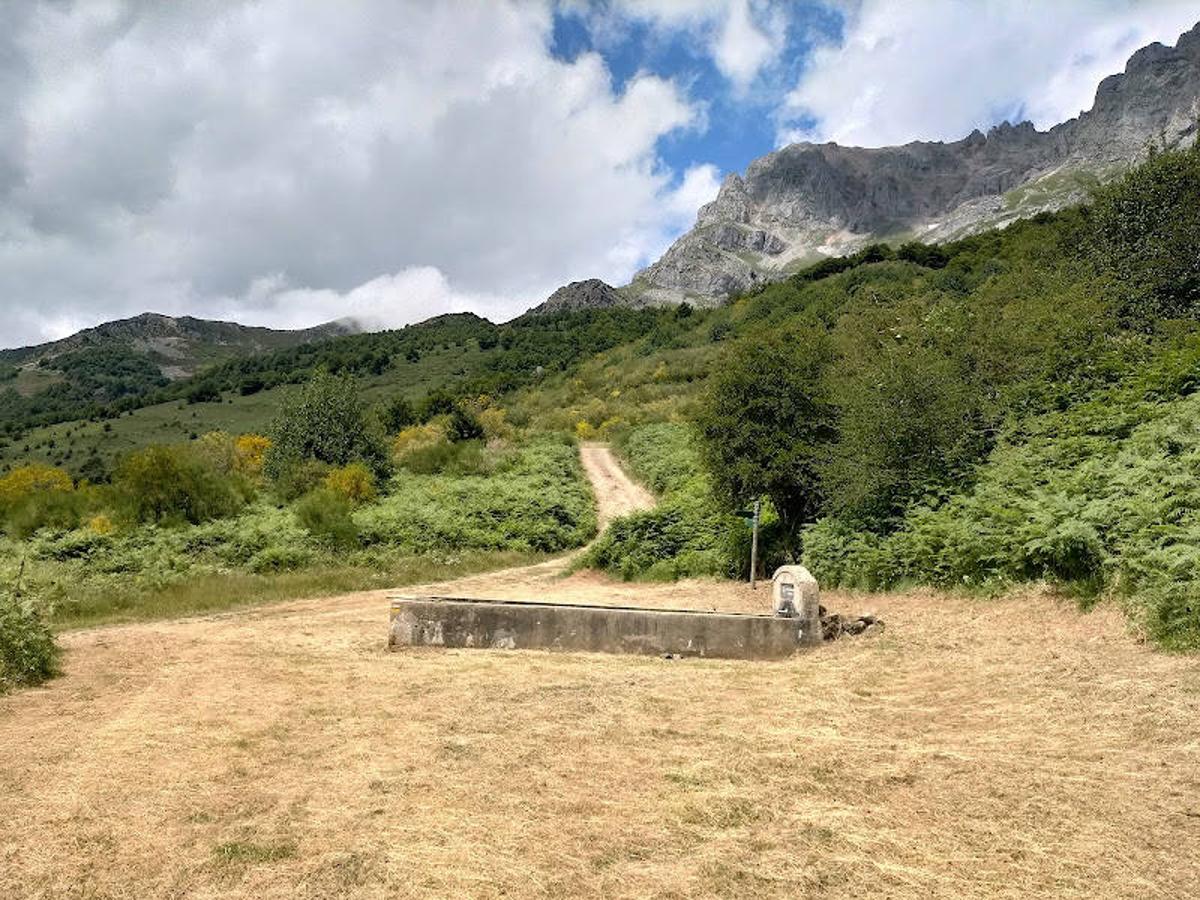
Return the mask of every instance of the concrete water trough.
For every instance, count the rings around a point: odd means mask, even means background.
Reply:
[[[428,596],[392,596],[389,649],[417,646],[454,648],[523,649],[742,659],[777,659],[789,656],[799,649],[822,642],[816,583],[792,583],[792,590],[786,593],[789,602],[773,616],[689,610]],[[775,592],[778,600],[780,583],[777,576]]]

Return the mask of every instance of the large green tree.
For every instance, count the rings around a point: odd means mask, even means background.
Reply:
[[[269,433],[272,443],[264,459],[264,472],[273,479],[281,478],[294,466],[312,461],[338,467],[358,460],[365,463],[380,477],[388,474],[389,462],[386,444],[383,437],[367,416],[358,384],[351,376],[333,376],[325,370],[318,370],[307,383],[282,401]]]
[[[800,526],[813,519],[822,506],[823,492],[819,471],[836,436],[836,412],[825,396],[822,377],[832,358],[830,340],[823,330],[815,327],[797,326],[754,334],[733,344],[720,358],[695,419],[702,457],[719,500],[733,508],[763,497],[769,498],[777,511],[789,544]]]
[[[1092,209],[1095,238],[1095,254],[1101,268],[1113,278],[1121,307],[1128,320],[1147,328],[1159,317],[1200,317],[1200,145],[1186,150],[1156,153],[1145,163],[1097,193]]]

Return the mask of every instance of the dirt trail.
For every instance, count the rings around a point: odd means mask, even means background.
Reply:
[[[601,530],[613,519],[633,512],[653,507],[656,501],[651,493],[633,481],[621,467],[606,445],[586,443],[581,446],[580,455],[586,474],[592,483],[597,502],[599,526]]]
[[[1134,641],[1113,607],[1082,615],[1073,606],[1038,594],[988,601],[927,594],[832,596],[839,611],[881,613],[889,624],[880,636],[843,641],[780,664],[483,651],[386,651],[386,592],[367,592],[193,619],[80,631],[64,636],[66,674],[45,687],[0,698],[0,898],[550,897],[1189,897],[1200,884],[1200,728],[1200,661],[1157,653]],[[628,586],[585,572],[564,577],[559,562],[426,586],[436,593],[556,598],[745,610],[766,609],[766,592],[720,581]],[[643,502],[599,447],[583,455],[606,517]]]

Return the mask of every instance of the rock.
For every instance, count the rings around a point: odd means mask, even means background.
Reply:
[[[819,610],[821,618],[823,639],[827,641],[836,640],[845,635],[859,635],[874,631],[881,630],[884,626],[883,621],[874,616],[869,615],[852,618],[847,618],[835,613],[829,614],[822,605]]]
[[[872,242],[901,235],[929,242],[950,240],[1083,200],[1090,180],[1111,178],[1145,155],[1152,141],[1174,146],[1193,142],[1200,105],[1200,26],[1182,35],[1174,48],[1154,43],[1134,53],[1124,71],[1101,81],[1091,110],[1041,133],[1030,122],[1000,124],[986,134],[976,131],[956,143],[922,142],[872,149],[808,143],[792,144],[753,162],[744,175],[728,175],[716,199],[700,209],[695,227],[676,241],[659,260],[637,275],[623,294],[639,302],[713,305],[756,284],[778,278],[823,256],[844,255]]]
[[[568,284],[557,289],[546,301],[530,310],[526,315],[541,315],[559,312],[633,305],[619,290],[599,279],[592,278]]]

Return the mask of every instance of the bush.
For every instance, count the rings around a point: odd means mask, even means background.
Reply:
[[[447,431],[451,441],[456,442],[473,441],[482,439],[485,435],[484,429],[479,420],[474,413],[462,404],[456,404],[450,414]]]
[[[381,422],[386,432],[390,434],[395,434],[412,425],[416,422],[416,413],[411,403],[404,396],[398,396],[393,398],[384,405],[379,414]]]
[[[57,674],[58,649],[51,632],[44,620],[32,607],[6,592],[0,592],[0,693],[22,686],[36,685]]]
[[[235,470],[249,477],[256,478],[262,473],[265,456],[271,445],[270,439],[262,435],[251,433],[238,435],[234,442],[234,454]]]
[[[392,447],[393,459],[403,467],[406,456],[412,451],[446,441],[446,431],[444,425],[439,422],[430,422],[422,424],[414,425],[402,429],[393,440]]]
[[[348,499],[327,489],[318,489],[306,495],[296,504],[296,516],[301,525],[319,540],[341,548],[356,547],[360,543],[358,529],[352,518],[352,505]]]
[[[312,554],[306,549],[294,547],[268,547],[253,555],[248,562],[248,569],[257,574],[267,574],[286,571],[291,571],[302,568],[312,561]]]
[[[315,460],[299,460],[289,462],[276,473],[273,486],[275,495],[284,502],[291,502],[321,486],[331,469],[328,464]]]
[[[325,489],[347,500],[355,506],[372,501],[376,495],[374,476],[369,468],[361,462],[355,462],[343,467],[331,470],[325,477],[323,484]]]
[[[187,446],[154,445],[132,454],[120,463],[113,481],[121,504],[134,521],[159,523],[185,521],[194,524],[236,513],[247,501],[248,488],[238,477],[221,471],[213,460]]]
[[[27,538],[43,528],[66,530],[76,528],[79,524],[85,508],[85,494],[77,491],[50,490],[31,494],[9,508],[4,520],[5,529],[8,534],[19,539]]]
[[[480,440],[453,442],[442,436],[431,442],[412,442],[399,459],[399,465],[413,474],[484,475],[492,473],[496,468],[498,455],[487,450]]]
[[[0,479],[0,512],[22,501],[32,494],[47,491],[69,491],[73,489],[73,483],[69,474],[61,469],[43,464],[37,463],[15,468]]]

